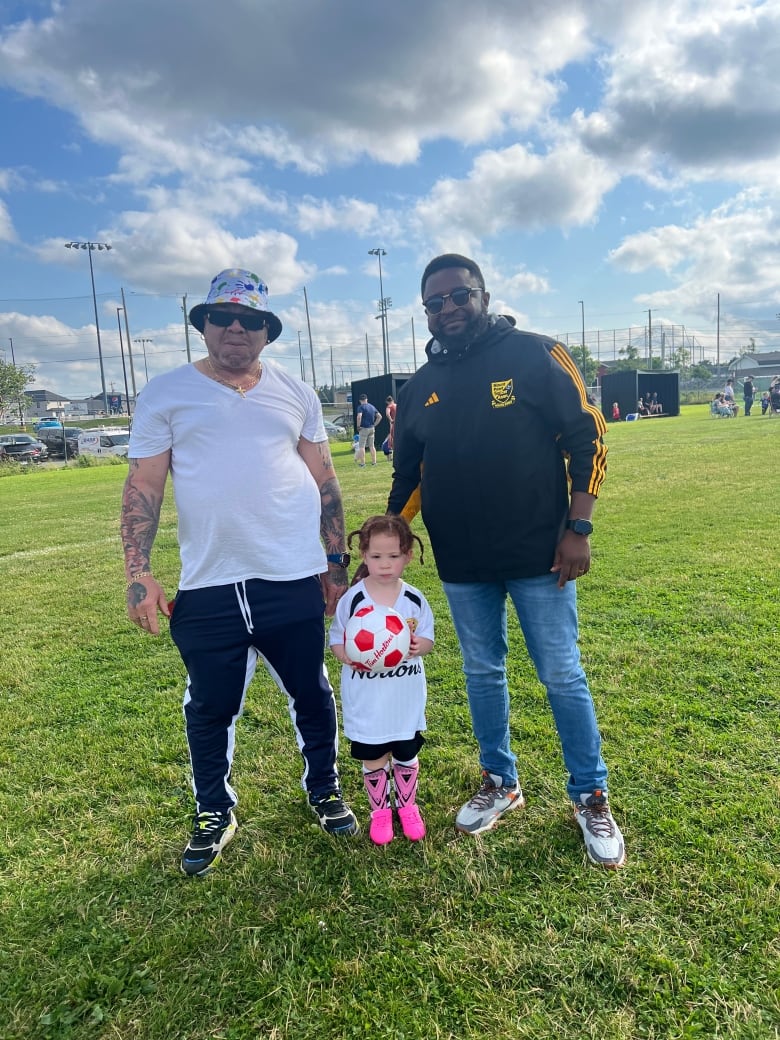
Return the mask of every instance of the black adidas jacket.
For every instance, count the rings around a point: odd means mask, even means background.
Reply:
[[[452,582],[488,581],[537,576],[548,572],[569,511],[569,487],[597,496],[606,472],[605,422],[598,409],[588,404],[583,381],[567,349],[550,338],[514,329],[514,319],[491,315],[487,333],[461,350],[447,350],[434,339],[426,345],[427,362],[399,389],[394,440],[394,473],[387,511],[411,517],[421,508],[441,579]]]

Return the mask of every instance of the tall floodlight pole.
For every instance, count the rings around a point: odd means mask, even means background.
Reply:
[[[116,310],[119,336],[120,350],[126,396],[127,412],[129,418],[131,413],[130,399],[124,350],[120,314],[123,308],[117,306]]]
[[[64,244],[67,249],[83,249],[88,251],[96,331],[102,392],[105,414],[108,414],[108,404],[100,333],[92,257],[92,251],[96,249],[100,251],[104,250],[110,251],[112,247],[109,243],[85,241],[87,242],[72,241]]]
[[[125,300],[124,287],[120,289],[122,301],[122,309],[124,313],[124,321],[126,338],[128,349],[132,390],[134,404],[137,396],[131,340],[129,325],[128,313]]]
[[[144,361],[145,379],[148,384],[148,369],[146,349],[146,344],[154,342],[151,338],[136,338],[134,341],[142,346]]]
[[[378,247],[368,251],[368,255],[373,255],[377,257],[378,263],[380,291],[380,315],[382,331],[383,357],[383,362],[384,374],[387,374],[389,369],[388,360],[387,325],[386,308],[386,304],[384,296],[381,257],[388,255],[384,249]]]
[[[585,324],[584,305],[584,301],[580,300],[579,302],[581,309],[581,317],[582,341],[583,355],[584,357],[585,341]]]
[[[185,292],[182,302],[182,308],[184,316],[184,327],[186,351],[188,363],[191,363],[191,354],[189,334],[188,327],[189,329],[187,306],[187,295]]]
[[[306,316],[310,350],[310,357],[312,369],[312,385],[316,393],[318,393],[317,388],[312,337],[307,293],[305,285],[303,289]]]

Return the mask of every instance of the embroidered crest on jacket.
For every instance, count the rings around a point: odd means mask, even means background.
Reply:
[[[492,397],[491,404],[492,408],[503,408],[514,404],[516,400],[514,393],[513,379],[509,379],[491,383],[491,393]]]

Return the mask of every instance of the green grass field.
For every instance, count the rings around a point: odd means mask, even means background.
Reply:
[[[183,670],[168,635],[152,640],[127,623],[117,517],[125,466],[51,468],[0,479],[0,574],[3,606],[0,692],[0,1037],[147,1040],[328,1040],[375,1037],[397,1040],[716,1038],[763,1040],[780,1037],[780,755],[778,750],[780,582],[776,477],[780,421],[758,417],[713,421],[702,406],[675,418],[609,427],[610,471],[596,515],[593,571],[580,585],[581,644],[602,727],[614,811],[626,836],[629,861],[623,872],[606,873],[589,866],[565,796],[563,765],[547,705],[512,626],[513,733],[528,806],[482,839],[455,838],[453,814],[480,780],[456,644],[431,558],[407,574],[429,596],[437,618],[437,647],[426,663],[429,679],[428,740],[421,757],[420,799],[430,836],[417,846],[400,837],[385,849],[373,848],[366,835],[344,843],[316,831],[299,785],[300,765],[283,699],[264,673],[255,680],[238,734],[234,781],[239,793],[239,832],[213,876],[187,881],[177,869],[192,810],[181,710]],[[357,470],[347,443],[334,447],[351,529],[385,505],[391,466]],[[155,571],[173,595],[178,566],[173,505],[167,497],[154,559]],[[359,767],[342,747],[344,792],[366,820]]]

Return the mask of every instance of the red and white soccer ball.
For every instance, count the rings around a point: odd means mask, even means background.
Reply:
[[[358,609],[348,621],[345,628],[345,653],[350,660],[372,671],[381,673],[389,671],[401,663],[408,654],[410,646],[410,630],[404,618],[390,607],[367,605]]]

